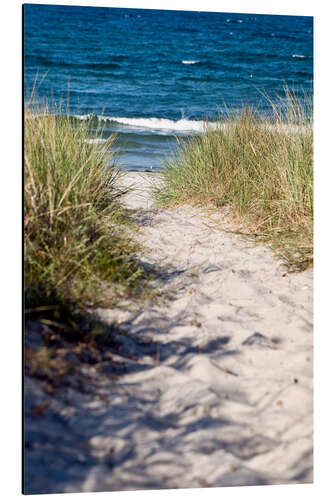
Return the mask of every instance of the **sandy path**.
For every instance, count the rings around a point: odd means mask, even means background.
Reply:
[[[29,435],[29,467],[27,471],[31,492],[38,487],[44,492],[85,491],[266,484],[312,481],[312,271],[287,276],[267,249],[251,246],[241,238],[222,231],[229,226],[218,215],[206,215],[199,209],[187,207],[165,210],[154,208],[149,191],[158,178],[155,174],[128,173],[123,182],[136,185],[135,191],[126,197],[126,204],[142,227],[137,238],[146,246],[141,259],[151,268],[160,270],[159,286],[165,294],[159,303],[141,310],[99,310],[99,317],[107,323],[115,323],[124,334],[118,336],[124,351],[133,354],[133,361],[126,360],[128,372],[116,381],[94,371],[94,367],[86,368],[87,377],[104,397],[68,389],[52,402],[45,416],[38,419],[27,416]],[[28,379],[29,405],[36,405],[43,397],[37,382]]]

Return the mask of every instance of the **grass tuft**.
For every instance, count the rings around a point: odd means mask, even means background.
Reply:
[[[247,235],[269,244],[284,261],[290,270],[301,271],[312,265],[313,259],[313,143],[312,106],[309,100],[302,101],[287,89],[286,95],[279,108],[272,104],[273,116],[269,118],[260,116],[250,109],[244,109],[239,115],[220,122],[214,130],[208,127],[201,135],[192,137],[185,141],[179,141],[179,145],[175,156],[166,161],[165,168],[162,172],[163,186],[156,194],[156,199],[163,205],[188,204],[217,207],[232,206],[234,213],[242,223]]]
[[[24,127],[24,203],[25,289],[25,307],[27,313],[53,311],[59,316],[59,309],[68,316],[68,310],[74,307],[97,305],[106,300],[110,307],[123,293],[130,293],[138,284],[142,271],[138,262],[133,258],[138,246],[128,237],[126,216],[119,203],[122,191],[116,186],[120,173],[116,168],[112,153],[113,137],[104,142],[92,141],[92,127],[88,121],[73,120],[67,113],[51,114],[47,108],[35,110],[31,105],[25,112]]]

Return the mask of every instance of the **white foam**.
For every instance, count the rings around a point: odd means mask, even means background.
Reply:
[[[305,58],[305,56],[301,54],[293,54],[292,57],[295,58]]]
[[[200,62],[200,60],[182,60],[182,63],[185,64],[196,64]]]
[[[98,116],[97,118],[101,121],[108,121],[125,125],[132,127],[149,129],[154,130],[180,131],[191,132],[201,132],[207,129],[216,129],[218,123],[214,122],[209,122],[197,120],[190,120],[186,119],[174,120],[163,118],[155,118],[157,117],[145,118],[117,117],[113,116]],[[91,119],[91,115],[76,115],[76,118],[83,120]]]
[[[148,118],[135,118],[125,117],[103,116],[96,117],[101,121],[118,123],[120,124],[139,129],[155,130],[177,132],[202,132],[208,130],[215,130],[219,128],[225,128],[228,126],[219,122],[213,122],[198,120],[190,120],[183,118],[179,120],[174,120],[163,118],[158,118],[154,117]],[[307,128],[296,126],[291,126],[286,124],[272,125],[263,125],[263,127],[274,130],[278,129],[291,132],[299,132],[303,130],[307,132]],[[76,115],[77,118],[84,120],[90,119],[92,115]],[[102,140],[98,138],[97,141]]]
[[[102,138],[95,138],[91,139],[88,139],[84,141],[88,143],[90,144],[101,143],[107,142],[106,141],[106,139]]]
[[[207,130],[227,129],[227,123],[217,122],[198,120],[190,120],[183,118],[179,120],[174,120],[163,118],[158,118],[154,117],[148,118],[135,118],[125,117],[103,116],[98,116],[91,114],[86,114],[84,115],[74,115],[75,118],[86,121],[94,117],[103,122],[112,122],[117,123],[131,127],[152,130],[179,132],[203,132]],[[271,125],[263,125],[263,128],[274,130],[279,129],[280,131],[291,132],[301,132],[306,133],[310,130],[309,127],[298,126],[294,126],[286,124]],[[86,141],[90,143],[101,143],[106,141],[108,139],[100,138],[93,138]],[[40,115],[33,114],[35,115],[29,115],[29,118],[36,118]]]
[[[94,116],[91,114],[86,114],[84,115],[74,115],[74,118],[76,118],[80,120],[86,121],[92,118]]]

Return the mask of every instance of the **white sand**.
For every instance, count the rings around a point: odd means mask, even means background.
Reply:
[[[141,230],[136,236],[145,247],[141,260],[149,267],[160,271],[159,286],[164,294],[158,304],[148,306],[142,310],[98,310],[99,317],[108,323],[116,323],[125,334],[118,339],[135,359],[127,362],[129,372],[114,383],[105,377],[103,389],[108,401],[71,392],[58,408],[67,424],[59,429],[72,452],[63,451],[60,468],[81,453],[81,465],[74,461],[63,476],[47,472],[47,466],[41,466],[36,447],[33,457],[48,476],[43,483],[49,491],[91,491],[289,483],[312,481],[313,386],[312,303],[312,271],[287,275],[267,248],[250,246],[248,242],[223,230],[231,227],[221,214],[205,214],[202,210],[188,207],[167,210],[154,208],[149,192],[153,184],[160,182],[157,174],[127,173],[123,182],[137,189],[126,197],[126,204],[141,225]],[[31,391],[37,396],[38,388],[32,383]],[[30,476],[31,485],[41,480]],[[126,332],[130,334],[137,342],[126,338]]]

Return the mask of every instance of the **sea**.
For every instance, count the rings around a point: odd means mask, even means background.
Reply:
[[[101,141],[115,133],[117,138],[114,147],[117,153],[119,169],[139,171],[158,171],[164,168],[165,161],[174,154],[179,140],[201,133],[208,122],[213,124],[231,114],[238,114],[243,107],[250,107],[263,114],[269,114],[273,104],[283,106],[286,86],[301,98],[313,95],[313,17],[232,13],[69,6],[24,4],[24,96],[28,101],[33,91],[41,102],[47,101],[56,114],[62,109],[81,120],[92,119],[95,127],[101,131]]]

